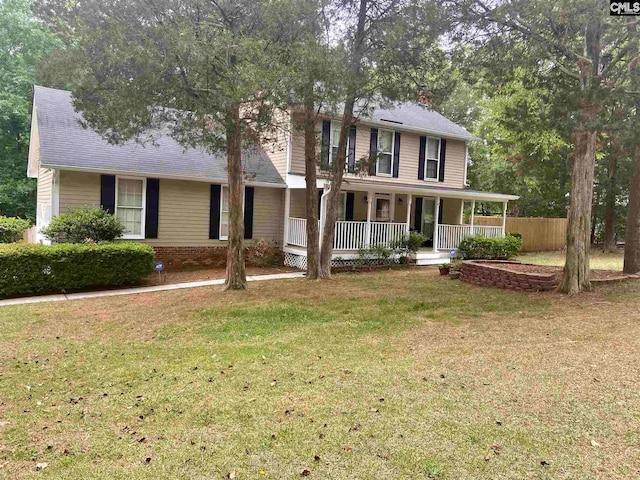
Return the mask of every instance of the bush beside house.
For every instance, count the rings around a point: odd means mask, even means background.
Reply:
[[[490,238],[479,235],[465,237],[460,243],[457,253],[467,260],[475,259],[494,260],[505,260],[514,257],[520,250],[522,246],[522,238],[512,235],[507,235],[501,238]]]
[[[0,243],[11,243],[20,241],[23,237],[25,231],[30,228],[31,224],[28,220],[14,217],[10,217],[0,216]]]
[[[110,242],[122,237],[125,230],[125,225],[115,216],[100,208],[85,208],[68,212],[55,217],[47,227],[41,229],[40,233],[53,242],[58,243],[82,243],[87,241],[98,242]]]
[[[0,297],[84,289],[92,287],[116,286],[135,282],[153,272],[154,251],[149,245],[131,242],[112,243],[62,244],[51,246],[32,244],[20,244],[0,245]]]

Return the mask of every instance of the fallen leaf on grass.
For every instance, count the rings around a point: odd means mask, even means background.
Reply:
[[[303,469],[301,473],[301,476],[309,476],[311,473],[312,472],[308,469]]]

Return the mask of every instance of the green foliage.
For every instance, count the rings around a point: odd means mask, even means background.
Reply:
[[[514,257],[518,253],[522,246],[522,239],[511,235],[500,238],[489,238],[479,235],[465,237],[460,243],[458,248],[458,252],[463,255],[463,259],[508,259]]]
[[[17,242],[21,240],[24,232],[30,227],[31,223],[29,221],[20,218],[0,216],[0,243],[10,243]]]
[[[387,264],[393,261],[391,257],[393,252],[391,248],[388,248],[383,245],[375,245],[367,248],[360,248],[358,251],[358,263],[365,265],[374,265]]]
[[[0,245],[0,296],[5,297],[10,296],[82,289],[97,286],[114,286],[135,282],[153,272],[154,251],[150,246],[131,242],[94,244],[63,244],[52,246],[22,243],[5,245]]]
[[[60,215],[54,218],[49,225],[41,230],[41,233],[51,240],[57,243],[81,243],[89,241],[96,242],[111,242],[121,237],[125,231],[125,226],[119,219],[98,207],[75,210]]]
[[[0,23],[3,27],[0,32],[0,215],[17,216],[35,220],[35,181],[26,177],[28,143],[29,145],[31,88],[36,78],[35,73],[36,63],[40,56],[55,46],[58,42],[42,23],[33,20],[30,8],[31,0],[2,0],[0,4]]]

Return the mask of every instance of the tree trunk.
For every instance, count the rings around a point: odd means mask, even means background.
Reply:
[[[590,252],[591,211],[592,205],[595,162],[595,149],[597,132],[589,129],[581,129],[572,133],[574,147],[571,164],[571,177],[570,200],[568,218],[566,257],[562,280],[558,291],[572,295],[584,290],[590,290],[591,286],[589,278],[590,268],[589,256]]]
[[[608,185],[606,195],[605,206],[606,206],[604,218],[605,227],[604,240],[604,252],[615,252],[617,248],[616,234],[615,229],[616,213],[615,209],[616,205],[616,170],[618,155],[617,151],[610,158],[608,169]]]
[[[633,172],[630,180],[628,214],[626,225],[625,245],[624,254],[624,265],[623,270],[625,273],[636,274],[640,273],[640,145],[636,145],[634,152]]]
[[[362,61],[366,47],[365,43],[367,18],[367,10],[368,0],[359,0],[358,21],[353,44],[353,49],[350,60],[350,68],[352,76],[345,97],[345,102],[337,154],[332,169],[330,190],[327,196],[327,202],[320,255],[319,274],[321,278],[331,278],[331,266],[335,228],[339,210],[340,193],[346,160],[346,145],[350,127],[354,122],[354,108],[358,91],[357,82],[361,80],[362,68]]]
[[[307,239],[307,279],[319,279],[320,252],[318,221],[319,217],[318,204],[317,174],[316,170],[317,162],[317,149],[316,118],[313,105],[305,105],[304,120],[305,158],[305,177],[306,185],[305,194],[307,223],[306,227]]]
[[[243,179],[241,155],[241,139],[239,106],[234,106],[226,125],[228,178],[229,190],[229,224],[228,245],[225,290],[239,290],[247,288],[243,240],[244,235],[243,212]]]
[[[326,209],[325,218],[322,235],[322,244],[320,254],[319,276],[322,278],[331,278],[331,264],[336,221],[338,217],[341,187],[346,161],[346,144],[349,130],[352,120],[352,105],[345,107],[345,113],[343,118],[338,147],[338,152],[334,161],[331,178],[331,187],[326,202]]]

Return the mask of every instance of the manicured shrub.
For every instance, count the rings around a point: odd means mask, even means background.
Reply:
[[[0,243],[11,243],[20,241],[22,238],[24,233],[31,225],[29,221],[21,218],[0,216]]]
[[[522,239],[508,235],[501,238],[489,238],[479,235],[463,238],[458,248],[458,253],[462,255],[464,259],[507,259],[516,255],[522,247]]]
[[[153,271],[154,251],[150,246],[132,242],[115,242],[117,243],[60,244],[52,246],[20,243],[5,245],[0,245],[0,297],[84,289],[89,287],[122,285],[135,282]]]
[[[123,235],[126,226],[115,216],[100,208],[96,207],[94,208],[85,208],[68,212],[55,217],[47,227],[41,229],[40,233],[55,243],[81,243],[89,241],[96,242],[111,242],[119,238]]]

